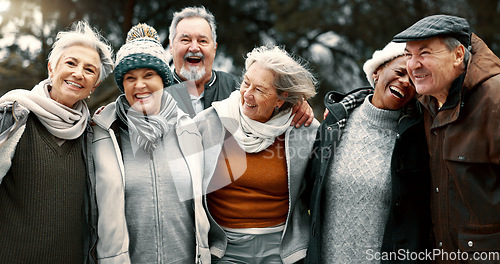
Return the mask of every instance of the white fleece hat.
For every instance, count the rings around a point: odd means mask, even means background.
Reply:
[[[378,50],[374,52],[372,58],[366,61],[363,66],[363,69],[366,75],[367,79],[372,87],[375,87],[373,78],[373,74],[377,69],[381,65],[397,57],[404,55],[406,43],[389,42],[382,50]]]

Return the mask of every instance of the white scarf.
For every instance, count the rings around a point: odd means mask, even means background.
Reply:
[[[242,113],[241,107],[242,107],[240,91],[235,91],[231,93],[230,97],[222,101],[212,103],[212,105],[219,116],[223,125],[233,136],[241,148],[248,153],[257,153],[267,148],[274,143],[276,137],[280,136],[288,129],[293,118],[291,114],[291,109],[280,112],[265,123],[253,120]]]
[[[89,111],[85,102],[81,100],[76,103],[74,108],[68,107],[52,99],[51,98],[48,89],[49,79],[47,79],[42,81],[31,90],[18,89],[10,91],[0,98],[0,104],[7,103],[5,102],[11,103],[15,101],[35,114],[50,133],[56,137],[67,140],[75,139],[82,135],[85,130],[89,116]]]

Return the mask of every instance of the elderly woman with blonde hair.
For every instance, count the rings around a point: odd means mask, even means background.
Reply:
[[[245,70],[239,91],[233,92],[228,99],[215,103],[195,117],[202,138],[205,151],[204,186],[205,203],[210,222],[209,243],[213,262],[221,263],[245,262],[250,263],[294,263],[305,257],[308,240],[309,217],[302,196],[304,181],[304,174],[319,123],[315,120],[311,126],[298,128],[290,126],[293,116],[290,108],[312,97],[315,93],[316,78],[301,64],[280,47],[258,47],[247,54]]]

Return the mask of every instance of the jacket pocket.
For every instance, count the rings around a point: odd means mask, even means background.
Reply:
[[[481,126],[468,125],[465,132],[463,127],[453,126],[446,130],[446,138],[443,145],[443,155],[444,159],[457,162],[476,163],[485,163],[500,164],[500,146],[499,148],[500,139],[498,135],[498,128],[492,129]]]
[[[447,143],[444,147],[444,155],[446,167],[442,168],[433,168],[449,175],[449,201],[452,211],[456,213],[457,221],[468,226],[473,223],[476,226],[496,225],[497,238],[500,236],[500,213],[500,193],[500,187],[498,183],[500,178],[500,164],[494,162],[494,158],[488,154],[488,148],[483,144],[470,143],[470,148],[465,148],[461,142],[454,145]],[[470,234],[492,234],[496,232],[484,230],[485,231],[480,233],[476,232]],[[464,236],[470,233],[464,231]]]
[[[459,229],[458,234],[458,246],[461,251],[472,252],[500,251],[500,224],[494,224],[492,225],[470,226]]]
[[[467,142],[445,142],[443,149],[443,159],[456,162],[473,163],[487,163],[498,164],[498,160],[496,160],[495,155],[492,155],[490,148],[486,142],[477,142],[477,139],[475,143]]]

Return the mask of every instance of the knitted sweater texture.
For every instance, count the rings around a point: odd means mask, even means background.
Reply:
[[[219,157],[214,175],[208,188],[207,202],[210,213],[220,226],[231,228],[259,228],[276,226],[285,222],[288,212],[288,191],[287,168],[284,145],[284,135],[276,138],[275,142],[265,150],[257,153],[245,153],[231,135],[224,141],[224,148]],[[234,168],[248,168],[240,173]]]
[[[345,131],[336,150],[335,158],[330,166],[325,185],[325,205],[322,209],[324,217],[322,225],[325,231],[322,235],[322,255],[323,263],[368,263],[369,252],[379,252],[381,246],[391,198],[391,190],[390,167],[391,157],[396,137],[397,122],[400,112],[379,109],[373,106],[370,101],[372,96],[368,96],[360,107],[354,110],[347,123]]]
[[[86,170],[82,155],[82,145],[79,139],[66,141],[62,146],[58,146],[53,137],[32,113],[27,120],[26,130],[17,145],[11,168],[0,186],[0,263],[82,263],[84,250],[82,233],[85,221],[83,207],[85,186]]]

